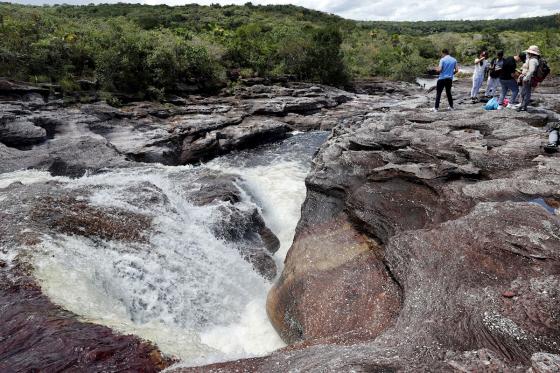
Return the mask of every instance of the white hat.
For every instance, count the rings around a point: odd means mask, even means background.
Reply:
[[[534,45],[532,45],[524,52],[529,53],[539,56],[540,56],[540,51],[538,46]]]

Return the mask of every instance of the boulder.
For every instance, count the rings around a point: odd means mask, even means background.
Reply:
[[[105,168],[125,167],[129,165],[125,157],[121,154],[105,140],[88,136],[77,137],[79,138],[63,139],[47,143],[45,147],[37,150],[37,154],[31,156],[41,158],[36,160],[36,166],[33,168],[45,169],[55,176],[60,176],[79,177],[89,172],[97,172]]]
[[[222,129],[206,132],[203,136],[199,137],[195,135],[188,136],[184,138],[180,157],[180,164],[191,163],[212,158],[218,155],[224,154],[234,150],[238,150],[276,141],[286,136],[290,128],[285,123],[271,119],[256,117],[251,117],[236,125],[227,126]]]
[[[272,256],[278,249],[280,245],[279,240],[266,225],[262,217],[256,208],[248,209],[237,204],[243,200],[242,192],[236,185],[239,176],[206,169],[201,169],[196,172],[196,177],[185,184],[185,191],[189,200],[197,206],[210,205],[218,205],[221,218],[212,228],[213,233],[219,238],[232,244],[246,261],[252,264],[254,269],[267,280],[271,281],[275,278],[277,273],[276,264]]]
[[[29,121],[20,119],[10,120],[13,119],[4,117],[0,119],[0,142],[8,146],[19,148],[25,147],[43,142],[47,139],[47,134],[46,130]]]
[[[47,89],[31,85],[27,83],[19,81],[8,79],[0,79],[0,100],[13,100],[24,99],[32,97],[35,95],[39,95],[44,101],[48,98],[50,91]]]

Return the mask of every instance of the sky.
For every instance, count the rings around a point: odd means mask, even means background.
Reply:
[[[252,4],[292,4],[339,15],[345,18],[359,20],[405,20],[416,21],[420,20],[479,19],[511,18],[528,17],[547,15],[560,12],[560,0],[522,0],[467,1],[463,0],[425,0],[421,1],[407,0],[275,0],[271,1],[261,0],[252,0]],[[71,4],[106,3],[127,2],[153,5],[157,4],[178,5],[193,3],[207,5],[218,3],[222,5],[231,4],[242,5],[250,0],[127,0],[106,0],[102,1],[88,0],[13,0],[10,2],[37,5],[61,3]]]

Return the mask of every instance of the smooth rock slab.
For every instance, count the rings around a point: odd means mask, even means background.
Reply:
[[[6,145],[13,147],[19,148],[40,143],[47,139],[47,133],[45,129],[37,126],[30,121],[24,120],[10,120],[5,118],[0,121],[0,141]]]

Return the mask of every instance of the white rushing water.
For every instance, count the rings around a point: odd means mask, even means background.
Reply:
[[[154,165],[130,169],[116,170],[74,180],[58,178],[69,191],[88,190],[87,198],[90,204],[106,208],[119,208],[153,217],[151,233],[145,242],[110,241],[57,234],[46,236],[34,260],[36,275],[40,280],[44,291],[53,301],[88,321],[107,325],[123,333],[135,334],[154,342],[165,353],[179,357],[183,366],[190,366],[266,354],[284,345],[268,321],[265,309],[266,296],[271,284],[255,272],[250,264],[243,260],[232,243],[216,237],[211,226],[220,223],[226,203],[199,207],[189,202],[188,189],[197,188],[190,175],[197,172],[196,166],[172,167]],[[296,135],[283,142],[256,150],[237,153],[217,159],[201,167],[239,175],[238,184],[245,197],[237,208],[258,208],[268,226],[280,239],[281,247],[275,258],[280,274],[285,254],[291,244],[305,194],[304,180],[309,168],[312,153],[325,138],[325,133]],[[0,180],[0,186],[15,181],[26,183],[46,181],[52,179],[46,172],[6,173]],[[137,193],[152,193],[160,199],[158,203],[144,204]]]

